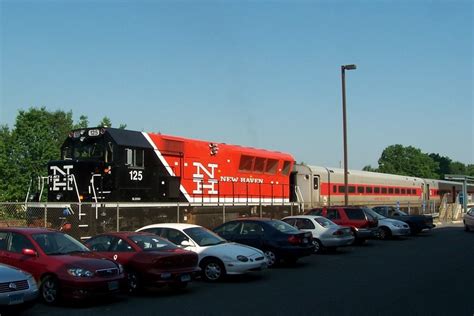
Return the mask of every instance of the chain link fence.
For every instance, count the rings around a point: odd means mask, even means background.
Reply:
[[[82,204],[40,203],[0,203],[0,227],[11,226],[43,227],[65,231],[74,237],[85,239],[99,233],[115,231],[132,231],[147,225],[159,223],[183,223],[196,224],[209,228],[213,228],[225,222],[236,218],[247,217],[266,217],[279,219],[291,215],[300,214],[299,207],[295,203],[284,205],[233,206],[225,205],[204,207],[189,204],[166,206],[155,204],[144,205],[118,204],[110,203],[104,204],[80,203]]]

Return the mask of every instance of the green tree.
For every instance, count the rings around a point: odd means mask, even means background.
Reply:
[[[474,164],[468,164],[466,168],[466,171],[467,175],[472,176],[474,176]]]
[[[112,123],[110,119],[106,115],[99,124],[98,127],[112,127]]]
[[[392,145],[386,148],[378,161],[379,165],[378,172],[403,175],[427,178],[440,178],[436,171],[439,167],[438,162],[434,161],[430,156],[421,152],[421,150],[411,146],[405,147],[399,144],[395,145]]]
[[[466,167],[467,166],[462,163],[457,161],[450,163],[450,174],[467,175],[467,171],[468,171]]]
[[[9,185],[8,181],[10,180],[9,169],[10,169],[8,160],[10,144],[11,134],[9,128],[5,124],[0,127],[0,201],[5,201],[7,197],[7,192]]]
[[[78,123],[74,125],[73,129],[76,129],[87,128],[89,125],[88,117],[84,115],[81,115]]]
[[[452,173],[451,172],[451,166],[452,160],[448,157],[441,156],[438,154],[432,153],[428,155],[430,156],[433,160],[437,162],[439,166],[435,172],[439,175],[439,179],[444,179],[444,175]]]
[[[378,172],[378,169],[377,168],[373,168],[371,165],[367,165],[363,167],[362,170],[365,171],[374,172]]]

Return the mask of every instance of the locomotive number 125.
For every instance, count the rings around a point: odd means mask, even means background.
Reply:
[[[130,176],[130,180],[135,181],[142,181],[143,177],[143,171],[139,170],[132,170],[129,172]]]

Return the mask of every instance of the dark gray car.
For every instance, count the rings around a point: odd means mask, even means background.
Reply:
[[[12,308],[25,307],[29,307],[38,296],[38,288],[36,282],[31,274],[10,266],[2,264],[0,264],[0,310]]]

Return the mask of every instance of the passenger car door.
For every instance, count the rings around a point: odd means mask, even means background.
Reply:
[[[216,233],[223,238],[229,241],[235,241],[236,235],[240,235],[241,227],[242,223],[239,221],[235,221],[233,222],[229,222],[215,229],[214,232]]]
[[[311,220],[306,218],[299,218],[297,219],[296,220],[295,227],[302,231],[307,231],[312,233],[313,237],[315,237],[319,234],[317,234],[315,226]]]
[[[339,213],[338,209],[333,208],[329,208],[326,213],[325,216],[325,217],[329,219],[335,223],[339,225],[343,225],[343,221],[340,214]]]
[[[7,244],[6,259],[4,263],[8,264],[21,269],[30,273],[36,278],[38,279],[40,275],[40,272],[42,269],[38,258],[37,251],[33,244],[25,235],[13,232],[11,232]],[[23,249],[30,249],[36,252],[36,255],[27,255],[23,253]]]
[[[255,222],[242,222],[240,233],[234,237],[236,242],[251,246],[257,248],[262,249],[264,242],[264,229],[259,223]]]
[[[115,237],[106,235],[102,235],[100,236],[94,237],[88,240],[85,244],[90,250],[96,253],[100,256],[111,259],[113,259],[113,256],[110,251],[111,251],[111,247],[114,241]]]
[[[110,250],[111,259],[115,260],[116,261],[125,266],[127,266],[130,262],[130,261],[137,252],[129,243],[128,241],[122,238],[115,238],[112,242],[112,244]]]

